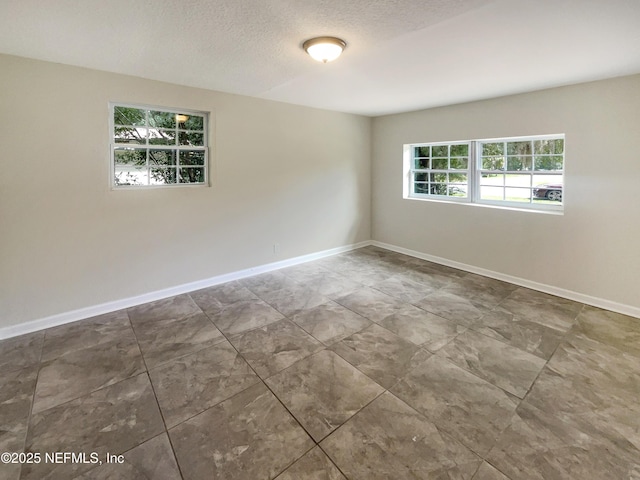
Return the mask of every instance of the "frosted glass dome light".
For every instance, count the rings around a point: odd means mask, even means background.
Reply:
[[[317,37],[304,42],[303,49],[313,58],[318,61],[325,63],[332,61],[339,57],[346,46],[346,43],[341,39],[333,37]]]

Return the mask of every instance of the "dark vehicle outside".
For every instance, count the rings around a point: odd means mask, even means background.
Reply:
[[[533,189],[533,194],[534,198],[551,200],[554,201],[562,201],[563,184],[542,184]]]

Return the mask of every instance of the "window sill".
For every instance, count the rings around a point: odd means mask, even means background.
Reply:
[[[462,201],[443,200],[431,198],[422,198],[406,196],[402,199],[415,201],[457,205],[470,207],[474,207],[494,209],[533,213],[562,216],[564,215],[564,210],[550,209],[524,208],[507,205],[499,205],[479,203],[474,203]]]

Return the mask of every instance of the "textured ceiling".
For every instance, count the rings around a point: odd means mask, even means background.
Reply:
[[[174,83],[347,112],[374,115],[419,109],[640,72],[640,0],[315,0],[37,0],[0,0],[0,52],[4,53],[132,75]],[[303,40],[320,35],[339,36],[349,45],[338,61],[324,65],[313,61],[300,49]]]

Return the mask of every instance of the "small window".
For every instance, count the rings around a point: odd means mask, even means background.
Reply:
[[[405,162],[409,162],[407,197],[520,207],[544,210],[562,210],[564,189],[564,135],[547,135],[547,136],[478,140],[463,142],[416,144],[405,145]]]
[[[111,109],[111,149],[112,183],[114,187],[172,186],[185,185],[208,185],[208,113],[130,105],[112,104]]]

